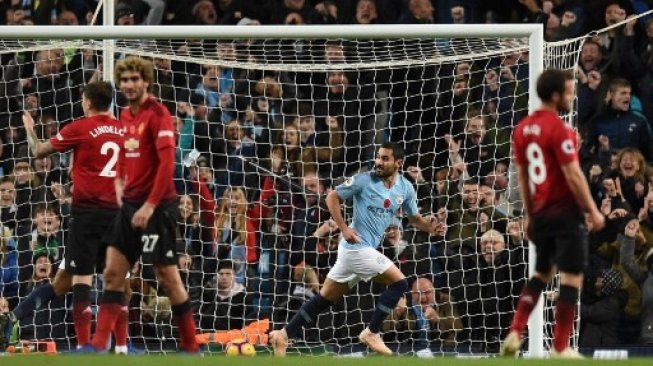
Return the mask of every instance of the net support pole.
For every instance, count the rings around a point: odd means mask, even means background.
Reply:
[[[544,31],[542,25],[531,33],[529,39],[529,113],[533,113],[539,107],[541,102],[537,95],[536,88],[537,78],[544,69]],[[544,339],[543,335],[544,329],[544,318],[543,307],[544,302],[541,294],[528,322],[528,336],[529,357],[534,358],[542,358],[544,354]],[[535,272],[535,265],[536,261],[535,246],[529,241],[528,270],[529,278],[533,276]],[[521,198],[526,200],[526,197]]]
[[[113,77],[115,64],[114,61],[114,39],[103,39],[103,55],[102,59],[103,71],[103,80],[109,82],[114,83]],[[103,26],[114,26],[115,16],[115,7],[114,0],[104,0],[103,7]]]

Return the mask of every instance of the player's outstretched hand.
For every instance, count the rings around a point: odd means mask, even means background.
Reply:
[[[350,227],[346,227],[342,232],[343,237],[348,243],[353,244],[357,244],[362,243],[358,234],[354,229]]]
[[[24,128],[29,131],[33,130],[34,128],[35,123],[33,117],[28,113],[30,112],[25,111],[22,117]]]
[[[605,218],[602,213],[598,210],[595,210],[590,214],[590,218],[593,224],[593,231],[599,231],[603,229],[605,225]]]
[[[154,206],[146,202],[137,210],[132,219],[131,223],[134,228],[143,230],[146,229],[148,223],[154,211]]]

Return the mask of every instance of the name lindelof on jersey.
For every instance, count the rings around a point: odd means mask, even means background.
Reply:
[[[89,134],[94,138],[96,138],[101,135],[106,134],[112,134],[117,135],[123,137],[126,129],[113,126],[102,125],[97,127],[92,130],[89,131]]]
[[[522,134],[525,136],[533,135],[538,136],[540,136],[541,132],[541,130],[540,126],[534,124],[532,125],[528,125],[523,127]]]

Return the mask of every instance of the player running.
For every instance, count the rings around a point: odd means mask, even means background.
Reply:
[[[557,269],[561,271],[559,297],[556,303],[554,336],[551,357],[576,359],[583,356],[569,346],[569,340],[572,329],[584,269],[588,255],[587,230],[584,224],[583,211],[589,214],[595,230],[600,230],[604,225],[604,218],[596,206],[578,162],[576,136],[573,130],[558,117],[559,112],[567,113],[571,110],[574,98],[574,79],[571,73],[559,70],[547,70],[537,79],[537,93],[542,102],[541,108],[520,122],[513,134],[513,149],[517,166],[518,182],[527,220],[526,229],[528,236],[535,244],[537,257],[534,276],[528,281],[521,294],[509,333],[502,345],[501,354],[505,356],[517,356],[521,345],[521,336],[531,313],[538,301],[545,286],[551,281]]]
[[[89,344],[92,318],[90,298],[93,275],[103,268],[106,247],[103,243],[103,237],[112,227],[111,223],[118,211],[118,207],[113,182],[116,176],[116,170],[124,133],[121,123],[113,118],[110,108],[113,98],[113,87],[107,82],[92,82],[85,87],[82,97],[82,102],[85,118],[70,123],[48,141],[41,143],[34,130],[34,120],[28,112],[24,113],[23,122],[27,136],[28,145],[33,156],[40,159],[56,152],[73,151],[74,162],[72,166],[72,176],[74,183],[70,229],[65,256],[52,284],[38,287],[8,315],[10,320],[5,329],[5,336],[9,338],[12,326],[34,310],[58,296],[61,296],[73,289],[73,319],[79,348]],[[127,353],[127,312],[121,315],[122,333],[116,335],[116,353]]]
[[[116,218],[112,232],[109,236],[106,263],[104,274],[105,285],[100,307],[96,331],[92,341],[92,350],[103,351],[123,305],[124,276],[141,256],[143,263],[152,264],[157,279],[171,301],[173,317],[180,330],[181,351],[192,353],[199,351],[195,338],[195,325],[189,299],[178,272],[176,248],[178,211],[178,201],[173,181],[174,168],[175,140],[172,118],[165,106],[155,100],[149,93],[153,83],[153,66],[150,61],[132,56],[117,62],[115,70],[115,80],[129,104],[122,112],[120,118],[126,130],[115,185],[121,208]]]
[[[387,228],[393,220],[398,210],[403,209],[413,227],[436,235],[436,226],[421,216],[418,212],[415,190],[410,182],[399,173],[404,157],[404,151],[395,142],[384,143],[379,149],[375,162],[375,171],[362,173],[348,179],[328,195],[326,200],[328,208],[342,235],[338,248],[338,254],[336,262],[329,272],[320,293],[304,304],[283,329],[270,332],[270,342],[276,356],[285,356],[289,338],[295,337],[301,328],[315,321],[320,313],[333,305],[354,286],[361,280],[367,281],[371,279],[389,286],[379,299],[369,325],[359,336],[359,340],[374,351],[383,355],[392,355],[392,351],[383,342],[379,334],[383,320],[391,313],[399,300],[408,290],[408,282],[403,274],[395,264],[381,253],[377,249]],[[353,198],[354,215],[351,225],[347,226],[341,211],[341,202]]]

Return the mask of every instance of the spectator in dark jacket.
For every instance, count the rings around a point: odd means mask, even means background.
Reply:
[[[245,287],[241,284],[235,281],[235,266],[233,262],[226,260],[219,265],[218,273],[216,277],[207,283],[204,289],[202,304],[199,309],[200,319],[200,328],[204,330],[226,330],[242,328],[245,324],[245,319],[248,312],[248,302]]]
[[[627,295],[621,288],[623,280],[619,271],[612,269],[604,269],[598,275],[590,276],[586,279],[586,285],[584,289],[581,304],[581,326],[579,344],[582,347],[589,347],[612,346],[617,345],[621,343],[619,339],[617,331],[620,323],[620,316],[626,303]]]
[[[604,113],[600,114],[593,122],[593,129],[592,142],[597,145],[599,136],[604,135],[608,137],[612,148],[621,149],[621,148],[630,147],[639,149],[649,161],[651,157],[650,152],[650,136],[646,120],[639,115],[634,113],[630,110],[631,92],[631,83],[624,79],[615,79],[610,82],[606,97],[607,109]]]

